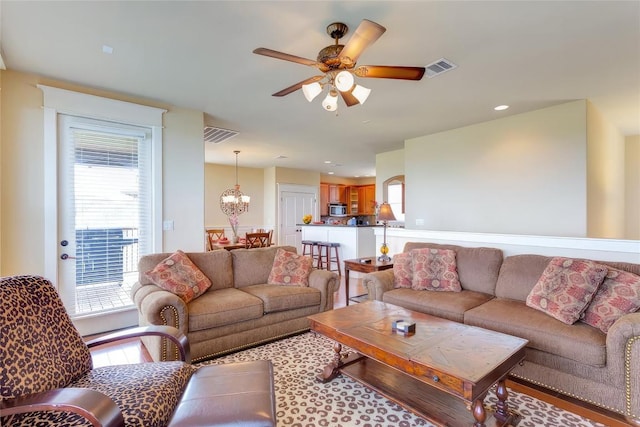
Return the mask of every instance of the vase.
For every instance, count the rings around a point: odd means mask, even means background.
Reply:
[[[239,238],[237,234],[236,236],[235,233],[232,237],[231,241],[233,244],[237,244],[239,242]]]

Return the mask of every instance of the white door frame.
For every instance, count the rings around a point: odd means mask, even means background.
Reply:
[[[276,209],[277,227],[278,243],[280,243],[280,237],[282,234],[282,227],[283,223],[281,201],[282,192],[292,192],[313,193],[316,201],[315,206],[315,212],[313,212],[314,218],[319,218],[319,186],[315,186],[296,184],[289,184],[277,183],[277,198]],[[301,222],[302,218],[300,218]]]

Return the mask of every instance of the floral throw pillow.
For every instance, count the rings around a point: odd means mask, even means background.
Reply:
[[[203,294],[212,284],[209,278],[199,269],[193,263],[183,251],[178,250],[151,270],[144,273],[153,283],[178,296],[187,303]]]
[[[274,258],[273,266],[268,278],[268,284],[299,286],[309,286],[308,278],[312,270],[313,261],[311,257],[301,255],[288,251],[282,249],[278,249]]]
[[[621,270],[610,267],[608,267],[608,272],[603,282],[592,301],[584,313],[582,321],[607,333],[612,324],[621,317],[627,314],[635,312],[640,309],[640,276]]]
[[[412,255],[408,252],[403,252],[393,256],[393,262],[394,288],[411,288],[412,284],[413,271],[412,268]]]
[[[455,251],[448,249],[423,248],[411,250],[413,274],[412,283],[412,288],[416,290],[447,291],[459,292],[462,290],[457,270]]]
[[[559,257],[555,257],[548,264],[540,278],[527,297],[526,305],[541,311],[567,324],[573,324],[578,320],[591,301],[606,276],[608,269],[604,266],[588,260],[581,260]]]

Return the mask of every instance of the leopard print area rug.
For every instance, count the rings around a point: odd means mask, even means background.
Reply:
[[[278,427],[289,426],[305,427],[310,426],[345,427],[352,426],[375,427],[397,427],[434,426],[430,422],[411,413],[369,388],[345,376],[341,375],[330,382],[324,384],[317,381],[315,377],[333,357],[332,341],[318,334],[310,332],[200,363],[200,365],[209,364],[231,363],[239,361],[264,360],[271,360],[274,367],[274,373]],[[588,420],[526,395],[510,391],[508,401],[511,410],[522,416],[517,427],[536,427],[545,426],[580,427],[603,426],[601,424]],[[486,407],[494,407],[497,400],[492,390],[485,400]],[[473,419],[470,412],[470,426]]]

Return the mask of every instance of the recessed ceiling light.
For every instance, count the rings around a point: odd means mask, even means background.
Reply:
[[[494,107],[494,110],[498,111],[502,111],[507,109],[510,107],[507,105],[501,105]]]
[[[103,45],[102,48],[102,52],[108,54],[112,54],[113,52],[113,47],[107,45]]]
[[[325,160],[324,162],[325,164],[329,164],[332,162],[329,160]]]
[[[278,156],[276,156],[275,159],[286,159],[287,157],[288,156],[280,155]]]
[[[368,119],[367,120],[363,120],[362,123],[364,124],[368,124],[372,121]]]
[[[335,173],[333,172],[328,172],[329,175],[333,175]]]

